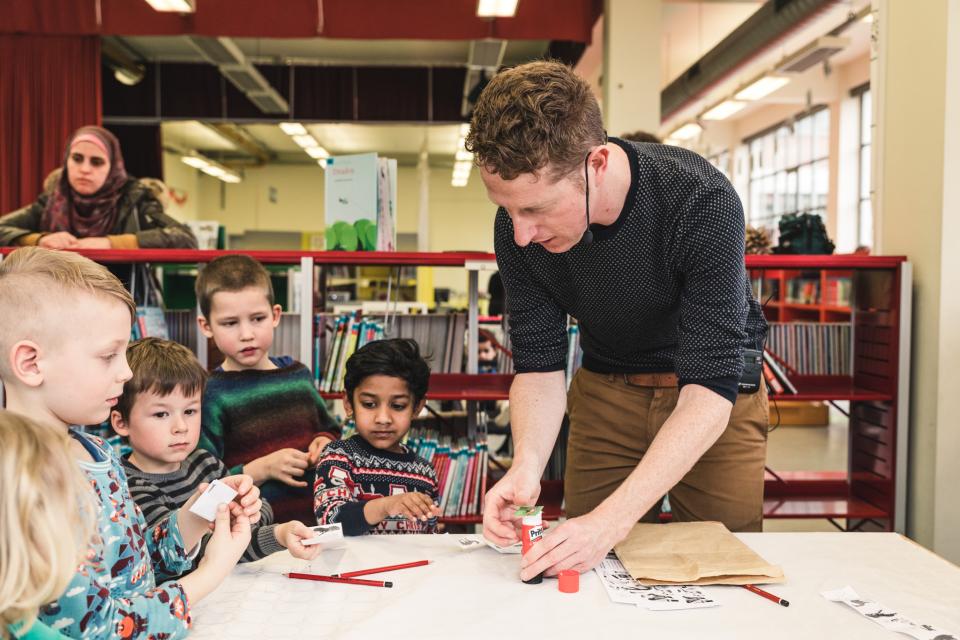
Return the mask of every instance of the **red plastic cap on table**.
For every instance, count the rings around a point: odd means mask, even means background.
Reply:
[[[558,573],[559,583],[559,591],[566,593],[575,593],[579,591],[579,572],[575,570],[563,570]]]

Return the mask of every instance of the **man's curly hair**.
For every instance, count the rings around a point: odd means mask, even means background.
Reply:
[[[549,165],[549,178],[556,181],[578,168],[591,149],[606,142],[599,105],[588,84],[566,65],[551,61],[538,61],[521,65],[498,73],[481,93],[475,108],[465,148],[474,154],[478,165],[505,180],[512,180],[522,174],[538,172]]]

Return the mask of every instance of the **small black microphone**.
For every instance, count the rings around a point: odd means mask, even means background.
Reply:
[[[587,246],[593,243],[593,231],[588,228],[584,232],[579,242],[580,246]]]
[[[584,162],[586,187],[586,201],[585,205],[586,217],[586,228],[579,242],[580,246],[587,246],[593,243],[593,233],[590,227],[589,204],[589,179],[588,170],[589,152]]]

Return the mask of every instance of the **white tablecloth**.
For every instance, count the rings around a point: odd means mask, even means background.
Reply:
[[[792,603],[786,609],[738,587],[706,587],[707,594],[722,604],[718,607],[686,611],[654,612],[610,602],[594,571],[581,576],[579,594],[559,593],[555,579],[536,585],[522,584],[518,577],[519,555],[502,555],[486,547],[466,552],[458,548],[456,535],[368,536],[350,539],[346,549],[325,551],[320,559],[308,565],[283,552],[256,563],[238,566],[228,580],[192,610],[195,638],[334,638],[370,640],[377,637],[416,638],[510,638],[599,640],[600,633],[606,638],[798,638],[818,640],[837,638],[906,638],[883,629],[846,606],[826,601],[819,592],[850,584],[862,598],[878,601],[917,622],[960,634],[960,569],[899,535],[888,533],[757,533],[738,536],[768,561],[783,566],[788,582],[767,588]],[[334,573],[428,559],[431,565],[364,577],[395,582],[391,589],[286,579],[281,572]]]

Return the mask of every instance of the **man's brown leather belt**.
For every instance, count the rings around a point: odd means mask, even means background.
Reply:
[[[623,374],[624,380],[627,384],[637,386],[657,388],[669,388],[678,386],[678,379],[676,374],[672,373],[637,373],[635,374]]]

